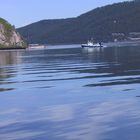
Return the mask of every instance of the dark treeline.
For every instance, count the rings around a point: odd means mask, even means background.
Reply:
[[[29,43],[37,43],[56,44],[65,44],[78,43],[82,43],[93,37],[96,41],[111,41],[113,40],[112,35],[112,33],[122,33],[127,34],[130,32],[140,32],[140,0],[135,0],[137,1],[125,2],[124,2],[97,8],[91,11],[81,15],[75,18],[64,19],[48,20],[43,20],[18,29],[18,30]]]

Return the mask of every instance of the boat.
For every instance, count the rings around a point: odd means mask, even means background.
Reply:
[[[83,47],[81,48],[90,47],[94,48],[99,47],[104,47],[101,42],[97,43],[95,43],[92,41],[88,41],[87,44],[82,44],[81,46]]]
[[[47,47],[45,45],[35,44],[29,44],[29,47],[27,48],[32,49],[43,49]]]

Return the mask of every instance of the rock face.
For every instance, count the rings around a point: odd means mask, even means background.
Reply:
[[[10,25],[7,21],[1,18],[0,19],[0,48],[6,48],[6,47],[10,48],[14,47],[14,48],[16,47],[21,48],[19,47],[24,48],[26,47],[26,43],[25,42],[20,35],[15,29],[14,27]]]

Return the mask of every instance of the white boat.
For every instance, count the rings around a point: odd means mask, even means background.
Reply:
[[[33,44],[29,44],[29,49],[43,49],[47,47],[45,45]]]
[[[88,41],[87,44],[82,44],[82,46],[81,44],[82,48],[87,47],[93,47],[91,48],[98,47],[105,47],[101,44],[103,43],[93,43],[93,41]]]

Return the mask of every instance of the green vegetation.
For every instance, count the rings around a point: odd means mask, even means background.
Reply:
[[[0,23],[4,25],[7,31],[10,31],[14,29],[12,25],[11,27],[11,24],[10,24],[5,20],[1,18],[0,19]]]
[[[15,49],[26,49],[27,48],[27,44],[26,46],[18,46],[14,45],[12,46],[8,46],[0,45],[0,50],[7,50],[8,48],[8,50],[12,49],[10,50]]]
[[[95,40],[100,41],[111,41],[113,40],[112,33],[123,33],[126,35],[130,33],[128,32],[140,32],[140,2],[137,0],[136,1],[126,2],[119,3],[102,7],[101,8],[97,8],[93,10],[78,17],[69,19],[49,20],[45,20],[34,23],[19,29],[18,30],[29,43],[40,43],[57,44],[66,43],[64,44],[73,43],[81,43],[86,41],[90,38],[93,37]]]
[[[0,23],[4,25],[5,30],[5,34],[7,37],[8,39],[10,37],[11,33],[12,30],[16,30],[15,29],[12,25],[11,27],[11,24],[10,24],[5,20],[1,18],[0,19]]]
[[[24,40],[19,34],[16,30],[14,26],[13,26],[5,20],[1,18],[0,19],[0,36],[2,36],[2,38],[0,40],[0,49],[7,49],[8,47],[8,49],[12,48],[10,49],[15,48],[26,48],[27,46],[26,42]]]
[[[5,20],[1,18],[0,19],[0,25],[1,23],[4,27],[4,31],[6,31],[4,33],[7,41],[10,40],[11,34],[12,36],[12,31],[14,30],[15,32],[15,28],[12,26],[11,25],[10,23],[9,23]],[[3,46],[1,44],[0,48],[3,48],[5,46],[1,47]]]
[[[6,47],[0,44],[0,48]]]

